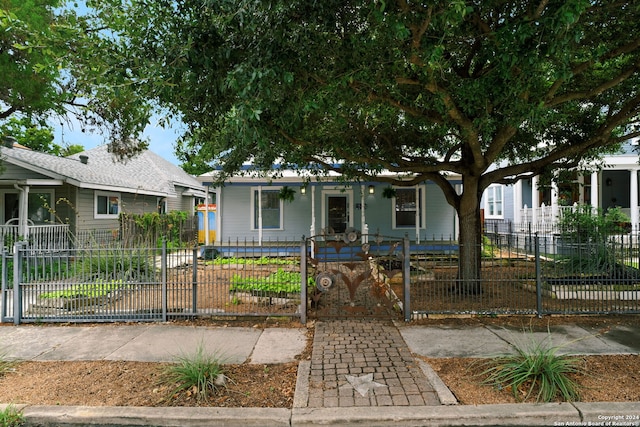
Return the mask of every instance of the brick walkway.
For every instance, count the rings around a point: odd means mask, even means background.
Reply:
[[[388,320],[348,320],[317,321],[315,331],[310,369],[308,401],[306,406],[311,407],[397,406],[409,406],[440,405],[439,399],[418,365],[414,360],[407,346],[396,327]]]

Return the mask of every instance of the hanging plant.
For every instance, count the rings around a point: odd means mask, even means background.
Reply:
[[[280,189],[279,194],[279,198],[282,200],[290,203],[294,201],[294,197],[296,192],[295,190],[287,186],[285,186]]]
[[[383,189],[382,194],[383,197],[386,198],[390,199],[396,196],[396,190],[390,186]]]

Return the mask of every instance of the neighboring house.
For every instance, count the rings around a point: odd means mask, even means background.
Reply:
[[[69,245],[64,236],[86,234],[112,234],[117,232],[119,226],[118,217],[120,213],[130,213],[165,212],[177,210],[194,212],[195,205],[206,197],[204,189],[196,179],[154,153],[146,151],[126,161],[116,161],[105,145],[68,157],[59,157],[12,145],[0,147],[0,228],[5,246],[18,238],[27,238],[35,245],[58,248],[64,248]]]
[[[281,171],[279,178],[246,171],[226,181],[224,186],[215,186],[216,171],[197,177],[210,191],[217,210],[214,224],[209,225],[216,228],[216,244],[247,240],[260,244],[278,241],[298,241],[304,236],[308,237],[324,234],[339,234],[354,230],[364,235],[378,233],[382,236],[403,238],[407,234],[412,242],[425,242],[433,240],[456,239],[458,232],[457,216],[454,209],[446,201],[444,195],[437,185],[431,182],[409,187],[392,187],[387,184],[371,182],[343,182],[336,175],[320,178],[301,175],[293,171]],[[460,178],[452,175],[448,178],[456,185],[460,185]],[[293,197],[291,202],[282,197],[288,190]]]
[[[544,185],[537,176],[522,180],[514,185],[506,186],[495,184],[485,191],[482,199],[486,222],[510,222],[514,229],[525,229],[535,231],[549,231],[553,230],[564,210],[573,208],[576,204],[585,204],[604,210],[613,207],[618,207],[629,216],[633,229],[638,229],[640,221],[638,172],[640,169],[638,149],[638,139],[625,143],[617,154],[603,156],[600,162],[603,166],[600,170],[588,173],[581,173],[577,171],[556,171],[564,175],[564,179]]]

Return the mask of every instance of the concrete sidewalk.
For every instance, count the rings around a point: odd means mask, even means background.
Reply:
[[[315,327],[324,334],[314,351],[312,360],[300,362],[293,408],[157,408],[63,407],[21,406],[28,425],[49,426],[194,426],[239,425],[273,426],[352,425],[383,426],[425,425],[434,426],[478,425],[606,425],[640,425],[640,403],[588,403],[483,405],[479,406],[455,405],[455,400],[433,372],[406,353],[430,357],[488,357],[512,351],[515,345],[530,346],[540,342],[562,347],[562,352],[576,354],[640,354],[640,327],[613,326],[606,330],[598,330],[577,324],[553,327],[546,331],[527,331],[491,326],[458,327],[406,325],[402,323],[378,325],[372,320],[363,334],[359,326],[318,322]],[[170,361],[177,355],[191,352],[201,343],[207,351],[217,353],[228,363],[283,363],[294,360],[306,346],[306,328],[199,327],[152,323],[127,325],[51,326],[24,325],[20,326],[0,326],[0,348],[9,357],[24,360],[103,360]],[[320,370],[336,377],[338,394],[345,388],[344,373],[351,373],[357,361],[347,357],[343,371],[331,371],[327,361],[338,351],[347,354],[367,351],[369,356],[362,359],[363,375],[371,371],[375,381],[390,389],[394,385],[390,381],[399,381],[397,389],[408,396],[412,386],[402,382],[402,375],[394,366],[413,372],[406,377],[433,388],[440,402],[425,401],[426,404],[402,405],[377,398],[385,395],[372,392],[367,401],[352,399],[348,405],[335,405],[327,394],[313,401],[312,365],[316,376]],[[340,348],[345,339],[353,339],[353,347]],[[414,372],[411,365],[420,365],[425,375]],[[365,334],[373,335],[369,341]]]

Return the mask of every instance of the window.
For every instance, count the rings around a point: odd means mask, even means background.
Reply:
[[[421,187],[416,193],[416,188],[396,188],[394,202],[395,209],[394,216],[394,228],[416,228],[416,217],[418,215],[419,227],[423,227],[423,210],[422,205],[423,191]],[[416,200],[416,195],[417,194],[418,200]]]
[[[167,201],[165,197],[159,197],[155,200],[157,200],[157,213],[160,214],[166,214],[167,212]]]
[[[492,185],[487,188],[486,192],[485,213],[485,217],[489,218],[492,217],[494,218],[503,216],[503,185]]]
[[[253,208],[252,212],[253,216],[252,225],[253,229],[260,229],[260,212],[262,217],[262,229],[282,229],[282,201],[279,196],[279,190],[275,190],[271,189],[267,190],[263,190],[253,189]]]
[[[30,192],[28,198],[28,219],[37,224],[48,222],[53,222],[53,205],[52,207],[53,193],[50,191],[38,191],[36,192]]]
[[[120,212],[120,194],[114,193],[101,192],[95,191],[95,212],[94,216],[96,219],[103,218],[117,218]]]

